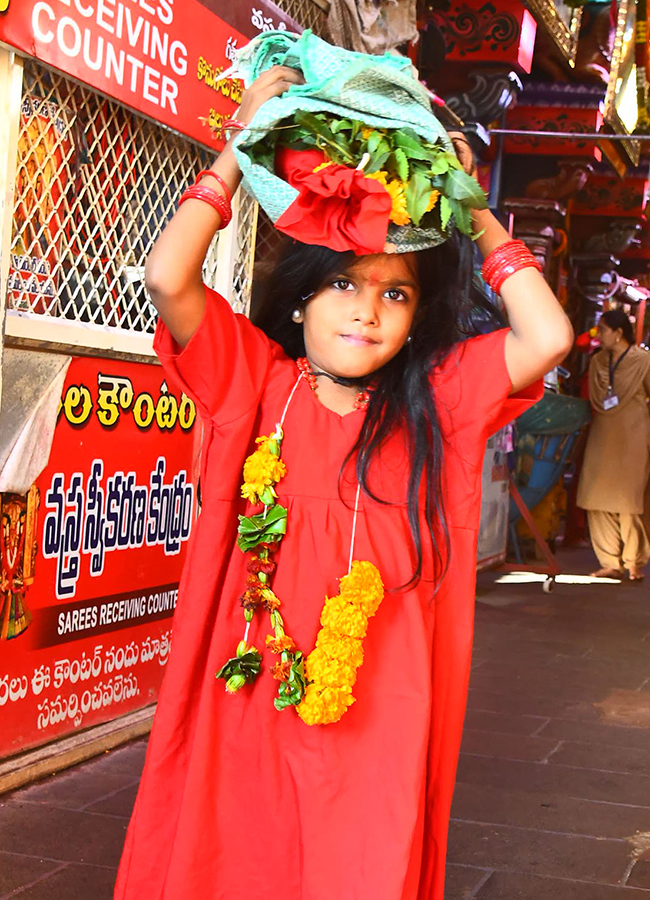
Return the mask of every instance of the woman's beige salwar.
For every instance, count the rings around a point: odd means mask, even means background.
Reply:
[[[648,398],[650,394],[650,354],[633,345],[615,370],[614,390],[619,402],[613,408],[605,409],[603,405],[609,386],[609,353],[602,349],[591,360],[589,375],[590,399],[594,415],[588,440],[578,490],[577,505],[589,511],[589,520],[593,547],[602,566],[609,568],[644,566],[650,556],[650,545],[643,529],[644,496],[650,473],[650,415],[648,409]],[[611,515],[591,515],[592,512]]]

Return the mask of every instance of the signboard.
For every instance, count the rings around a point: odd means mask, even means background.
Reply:
[[[193,468],[199,431],[194,402],[170,389],[159,366],[76,357],[68,369],[48,465],[26,495],[0,494],[0,758],[155,702],[171,646],[171,624],[184,557],[196,511],[196,489]]]
[[[205,1],[193,0],[67,0],[6,0],[4,12],[0,12],[0,41],[83,82],[130,107],[218,150],[223,144],[222,124],[234,114],[241,100],[242,85],[238,79],[218,77],[231,66],[235,51],[261,32],[275,29],[301,31],[297,24],[268,0]]]

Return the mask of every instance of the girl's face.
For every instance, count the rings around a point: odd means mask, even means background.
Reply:
[[[391,360],[405,344],[411,328],[420,297],[420,291],[414,253],[402,254],[380,254],[361,257],[344,272],[333,276],[323,288],[307,301],[302,317],[307,358],[312,365],[333,375],[350,378],[363,377],[379,369]]]
[[[613,350],[622,337],[622,333],[621,329],[614,330],[602,321],[598,326],[599,339],[601,344],[601,347],[606,350]]]

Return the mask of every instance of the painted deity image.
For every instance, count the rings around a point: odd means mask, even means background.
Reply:
[[[37,517],[40,498],[38,489],[33,485],[26,495],[6,493],[0,495],[0,640],[9,640],[18,636],[28,628],[32,618],[25,601],[25,596],[28,586],[34,581],[34,570],[37,547],[36,538]]]

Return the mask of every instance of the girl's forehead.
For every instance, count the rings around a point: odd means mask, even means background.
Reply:
[[[349,267],[348,273],[356,275],[366,280],[371,284],[377,284],[389,281],[393,282],[417,280],[417,270],[414,253],[396,254],[387,254],[383,253],[361,257]]]

